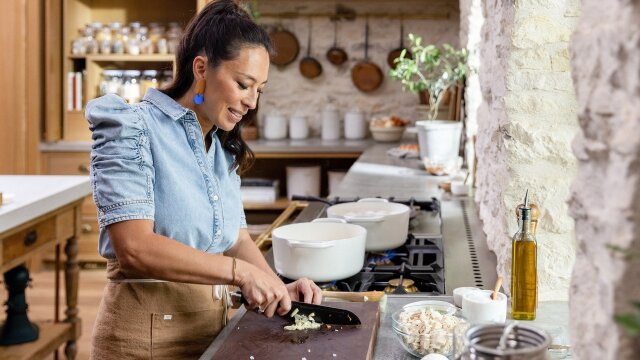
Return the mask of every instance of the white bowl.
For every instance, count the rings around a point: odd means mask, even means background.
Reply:
[[[477,291],[471,291],[464,294],[462,302],[462,313],[464,318],[468,320],[472,324],[497,323],[504,323],[506,319],[507,309],[507,297],[505,294],[498,292],[498,296],[496,300],[491,299],[492,290],[479,290]]]
[[[463,297],[467,292],[471,291],[482,290],[476,287],[458,287],[453,290],[453,292],[454,302],[457,307],[462,307],[462,301]]]
[[[380,142],[395,142],[401,140],[405,130],[405,127],[376,127],[370,126],[370,130],[372,134],[373,139]]]

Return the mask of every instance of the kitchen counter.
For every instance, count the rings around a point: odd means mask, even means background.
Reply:
[[[409,295],[386,295],[380,303],[380,321],[374,353],[374,359],[379,360],[415,360],[416,358],[409,354],[402,346],[392,328],[392,322],[391,315],[405,305],[416,301],[429,300],[445,301],[453,303],[453,298],[449,296],[429,296],[413,294]],[[538,318],[534,321],[522,321],[522,323],[529,324],[542,328],[552,336],[552,344],[566,345],[568,341],[568,302],[540,302],[538,309]],[[216,353],[225,339],[231,332],[246,310],[242,307],[202,355],[200,360],[208,360]]]

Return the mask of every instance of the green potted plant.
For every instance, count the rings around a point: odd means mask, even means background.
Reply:
[[[417,93],[426,92],[428,96],[429,110],[428,116],[429,120],[435,119],[438,113],[438,109],[449,87],[463,83],[469,69],[467,62],[468,53],[466,49],[456,49],[448,44],[444,44],[440,47],[431,44],[423,45],[421,37],[413,34],[408,35],[411,45],[412,56],[408,56],[407,51],[402,51],[401,55],[395,59],[396,69],[391,69],[389,73],[392,79],[401,81],[404,89]]]
[[[424,92],[428,93],[429,104],[428,119],[424,121],[416,121],[420,154],[428,170],[433,165],[442,166],[452,166],[458,163],[462,128],[462,121],[446,121],[434,120],[438,114],[438,109],[448,89],[464,82],[465,77],[469,71],[467,60],[468,54],[466,49],[456,49],[446,43],[440,47],[431,44],[427,45],[422,45],[422,38],[413,34],[409,34],[410,45],[412,56],[408,56],[407,50],[403,50],[400,56],[394,60],[397,68],[390,70],[390,75],[393,79],[401,81],[404,89],[417,93]]]

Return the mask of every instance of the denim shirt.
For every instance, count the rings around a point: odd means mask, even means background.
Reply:
[[[234,160],[234,156],[222,148],[218,134],[212,133],[210,150],[206,151],[201,128],[193,111],[183,107],[174,100],[158,90],[149,89],[140,104],[130,105],[117,95],[107,95],[91,101],[87,105],[85,115],[89,122],[93,140],[90,173],[94,200],[98,209],[98,218],[100,226],[99,251],[104,258],[116,258],[105,226],[118,222],[133,219],[144,219],[153,220],[155,233],[163,235],[199,250],[211,253],[221,253],[233,246],[237,240],[240,228],[247,226],[239,190],[240,178],[235,169],[230,168]]]

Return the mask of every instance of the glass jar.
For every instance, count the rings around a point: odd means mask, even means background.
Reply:
[[[86,54],[86,50],[84,38],[83,29],[79,29],[77,37],[76,37],[72,40],[71,47],[71,53],[74,55],[81,55]]]
[[[122,86],[121,95],[128,103],[138,103],[141,99],[140,70],[125,70],[123,73],[123,82]]]
[[[119,70],[104,70],[102,73],[102,77],[99,86],[99,91],[101,96],[108,94],[120,94],[123,83],[123,71]]]
[[[162,74],[162,76],[160,80],[160,88],[165,88],[173,83],[173,71],[171,70],[164,70]]]
[[[158,88],[159,86],[158,75],[158,71],[154,70],[144,70],[142,73],[141,79],[140,84],[141,82],[141,94],[146,94],[147,90],[150,88]]]
[[[136,36],[139,43],[140,51],[141,54],[152,54],[153,52],[153,45],[149,37],[148,31],[148,27],[143,26],[139,28]]]

